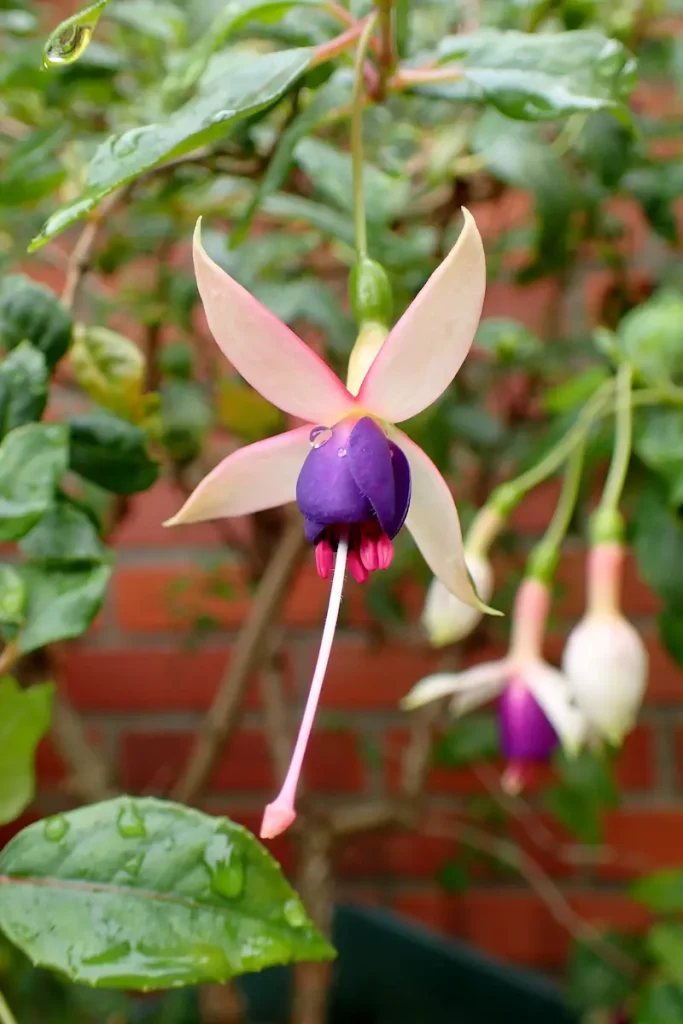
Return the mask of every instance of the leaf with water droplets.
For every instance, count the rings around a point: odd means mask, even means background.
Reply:
[[[15,680],[5,676],[0,682],[0,825],[11,821],[19,815],[33,798],[35,782],[34,760],[36,746],[48,728],[50,723],[53,688],[51,684],[41,684],[22,689]]]
[[[161,121],[132,128],[111,137],[99,146],[87,171],[86,187],[82,193],[55,212],[31,244],[30,249],[35,250],[89,212],[118,187],[131,181],[165,161],[185,154],[224,137],[235,123],[249,115],[255,114],[281,97],[308,68],[313,51],[305,47],[290,50],[259,54],[249,51],[231,51],[215,55],[202,78],[197,94],[184,105]]]
[[[91,41],[94,29],[104,8],[110,0],[94,0],[96,1],[62,22],[50,35],[43,50],[43,61],[45,68],[49,69],[74,62],[81,56]]]
[[[332,958],[334,951],[309,920],[300,901],[267,851],[248,831],[224,818],[215,818],[183,806],[150,798],[123,797],[35,823],[18,834],[0,854],[0,928],[37,964],[57,969],[74,981],[92,985],[147,990],[218,981],[273,965]]]
[[[462,102],[479,102],[495,107],[510,118],[541,122],[573,113],[608,109],[625,117],[624,101],[635,82],[635,63],[629,52],[617,41],[592,30],[556,33],[528,34],[516,31],[482,29],[476,32],[444,37],[439,44],[438,55],[440,62],[455,62],[460,73],[457,80],[424,87],[419,91]]]

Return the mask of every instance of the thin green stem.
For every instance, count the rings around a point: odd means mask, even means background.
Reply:
[[[571,522],[578,496],[583,464],[584,442],[577,444],[568,461],[561,493],[549,526],[540,542],[533,549],[527,563],[527,575],[536,577],[546,583],[550,583],[557,567],[561,546]]]
[[[363,153],[362,120],[364,101],[364,66],[370,42],[377,22],[378,12],[376,11],[369,16],[359,40],[355,60],[352,100],[351,130],[352,170],[355,241],[356,252],[359,260],[367,256],[367,232],[366,223],[363,172],[364,168]]]
[[[607,479],[601,500],[598,509],[617,512],[627,474],[631,455],[632,441],[632,410],[631,393],[633,372],[631,366],[625,363],[620,366],[617,376],[617,394],[615,408],[616,423],[615,428],[615,445]]]
[[[610,380],[600,387],[586,405],[574,423],[563,436],[537,464],[513,480],[502,485],[493,493],[490,501],[502,514],[507,515],[527,493],[556,472],[574,450],[584,439],[586,434],[593,424],[603,413],[611,397],[615,384]]]
[[[0,991],[0,1021],[3,1024],[18,1024],[2,993]]]

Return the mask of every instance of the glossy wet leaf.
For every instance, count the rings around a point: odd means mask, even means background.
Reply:
[[[51,716],[53,689],[52,684],[37,684],[24,689],[12,678],[5,676],[0,681],[0,825],[15,819],[33,799],[35,784],[35,772],[34,763],[36,746],[49,727]]]
[[[172,106],[186,99],[200,80],[213,54],[220,50],[232,33],[250,21],[276,21],[295,6],[322,6],[322,0],[232,0],[220,9],[209,27],[180,58],[163,85],[163,92],[167,105]]]
[[[13,349],[26,339],[42,352],[49,368],[53,368],[65,353],[71,341],[72,325],[70,316],[55,294],[44,286],[21,274],[12,274],[0,278],[0,346],[7,350]]]
[[[23,621],[26,602],[26,588],[22,577],[14,566],[6,564],[0,564],[0,625],[19,626]]]
[[[113,412],[139,421],[146,413],[146,403],[143,396],[145,369],[145,360],[137,345],[121,334],[104,327],[78,325],[74,333],[74,340],[69,357],[77,383],[96,402]]]
[[[39,420],[43,413],[47,401],[48,373],[44,355],[28,341],[23,341],[0,362],[0,437],[19,426]]]
[[[635,83],[635,61],[621,44],[594,31],[531,34],[483,29],[475,32],[443,38],[437,52],[441,63],[454,62],[462,69],[462,77],[455,82],[426,87],[422,91],[459,101],[488,103],[508,117],[525,120],[548,120],[576,112],[618,108]]]
[[[36,963],[54,968],[79,983],[144,990],[225,980],[239,974],[289,962],[328,959],[334,952],[312,925],[276,862],[248,831],[224,818],[214,818],[186,807],[149,798],[133,799],[123,797],[33,824],[12,840],[0,855],[0,928]]]
[[[61,22],[50,35],[45,45],[43,53],[44,67],[49,68],[72,63],[84,53],[91,40],[94,29],[103,10],[111,0],[97,0]]]
[[[0,445],[0,541],[18,540],[31,529],[51,505],[56,487],[67,466],[67,430],[61,425],[30,424],[18,428],[6,436]]]
[[[48,511],[34,528],[20,540],[19,547],[24,556],[35,562],[62,566],[66,564],[100,562],[106,558],[106,549],[101,540],[92,518],[84,509],[65,498],[60,498]]]
[[[311,51],[306,48],[257,55],[241,51],[217,55],[208,67],[197,95],[163,121],[131,129],[111,137],[98,148],[88,169],[85,189],[81,194],[54,213],[31,245],[32,250],[39,247],[94,208],[99,202],[118,187],[165,161],[182,155],[219,139],[239,120],[266,107],[280,97],[305,71],[311,59]]]
[[[18,641],[20,652],[26,653],[56,642],[81,636],[87,629],[102,605],[111,574],[112,568],[110,562],[83,567],[66,568],[38,562],[21,565],[20,570],[27,592],[27,603],[24,622],[19,634]]]
[[[69,462],[70,468],[85,478],[116,494],[131,494],[148,489],[156,481],[159,470],[158,463],[151,458],[147,450],[147,435],[143,429],[113,414],[100,410],[74,417],[69,420],[70,436],[70,447]]]
[[[637,880],[631,887],[631,895],[635,899],[657,913],[675,913],[683,911],[683,869],[676,868],[662,870],[645,876]]]

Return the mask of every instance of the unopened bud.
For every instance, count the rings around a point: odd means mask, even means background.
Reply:
[[[617,611],[609,613],[589,613],[570,633],[563,655],[563,670],[568,679],[580,710],[592,730],[612,744],[619,745],[635,723],[646,689],[648,658],[644,644],[636,629]]]
[[[368,322],[390,325],[392,317],[392,294],[390,282],[385,270],[378,262],[367,257],[363,257],[352,268],[349,280],[349,293],[351,304],[357,323],[361,326]]]
[[[458,642],[471,634],[482,618],[482,613],[479,609],[466,604],[454,596],[438,579],[434,579],[429,587],[422,616],[422,625],[432,646],[439,647]],[[493,570],[487,558],[466,552],[466,564],[478,594],[484,603],[488,603],[493,593]]]
[[[384,324],[373,322],[363,324],[349,358],[347,377],[347,388],[351,394],[357,395],[359,391],[364,378],[387,337],[388,331]]]

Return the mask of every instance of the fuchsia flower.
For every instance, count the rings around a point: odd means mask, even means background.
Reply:
[[[320,651],[292,761],[280,794],[266,809],[261,834],[269,838],[285,830],[295,818],[294,797],[336,626],[346,565],[357,580],[364,581],[370,572],[389,567],[393,554],[392,540],[405,522],[433,573],[463,602],[481,606],[466,569],[458,514],[447,483],[425,453],[393,424],[411,418],[432,404],[450,384],[469,351],[479,321],[485,289],[485,259],[481,239],[471,214],[464,210],[465,223],[460,239],[389,334],[353,395],[311,349],[208,257],[201,246],[199,222],[195,231],[194,257],[197,282],[211,331],[229,361],[255,389],[285,412],[305,421],[305,425],[240,449],[227,457],[202,481],[170,524],[190,523],[225,516],[238,516],[296,501],[303,515],[307,539],[314,545],[318,572],[325,579],[335,570]]]
[[[583,740],[585,728],[583,718],[574,704],[569,683],[562,673],[545,662],[542,655],[542,645],[550,602],[548,586],[533,577],[526,577],[520,586],[514,605],[510,650],[504,659],[479,665],[462,672],[434,674],[420,681],[401,702],[404,708],[413,709],[431,701],[450,695],[453,714],[460,715],[498,696],[498,718],[501,749],[508,762],[508,768],[503,781],[510,790],[518,790],[523,785],[529,764],[548,761],[559,738],[569,753],[576,753]]]

